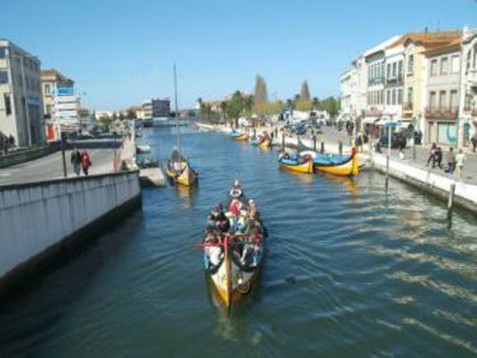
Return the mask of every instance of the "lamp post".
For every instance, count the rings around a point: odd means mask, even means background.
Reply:
[[[30,122],[30,118],[28,104],[28,96],[26,86],[24,66],[24,60],[23,62],[24,57],[31,58],[37,60],[36,56],[20,54],[12,54],[8,53],[8,58],[19,58],[20,60],[21,71],[22,79],[22,86],[24,102],[24,106],[27,123],[28,146],[31,147],[32,145],[32,139]],[[12,68],[11,64],[9,68]],[[13,80],[12,83],[13,85]]]

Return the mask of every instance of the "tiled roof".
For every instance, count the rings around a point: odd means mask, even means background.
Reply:
[[[429,32],[411,33],[407,33],[403,35],[396,41],[388,46],[387,48],[393,48],[398,46],[403,45],[408,41],[418,42],[424,45],[435,43],[442,43],[446,44],[450,42],[459,41],[459,44],[462,40],[462,31],[441,31],[437,32]]]

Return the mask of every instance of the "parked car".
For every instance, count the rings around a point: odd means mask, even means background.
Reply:
[[[406,147],[407,141],[406,137],[401,133],[392,133],[391,138],[391,148],[400,148],[401,146],[404,148]],[[385,135],[384,135],[379,138],[379,142],[381,147],[386,148],[388,147],[389,140],[389,136],[387,134]]]

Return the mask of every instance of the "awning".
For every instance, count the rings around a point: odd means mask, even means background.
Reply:
[[[362,121],[361,123],[364,125],[365,124],[373,124],[380,118],[378,117],[365,117]]]

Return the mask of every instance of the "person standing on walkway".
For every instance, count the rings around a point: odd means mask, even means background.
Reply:
[[[75,174],[78,176],[80,175],[81,167],[81,154],[77,148],[74,148],[74,149],[71,154],[71,160],[70,158],[71,163],[73,166]]]
[[[86,150],[82,150],[84,151],[81,154],[81,163],[83,171],[86,176],[88,176],[88,172],[89,168],[92,164],[88,153]]]
[[[476,152],[477,144],[477,134],[474,134],[471,139],[471,141],[473,149],[472,149],[474,153]]]
[[[429,157],[426,165],[427,167],[432,160],[432,168],[436,167],[435,166],[435,153],[437,149],[436,143],[432,143],[432,144]]]
[[[450,147],[448,152],[447,155],[447,162],[448,166],[446,172],[453,174],[453,171],[454,173],[456,163],[455,162],[455,155],[453,149],[453,147]]]
[[[462,149],[459,149],[459,153],[456,156],[456,163],[457,175],[462,179],[463,177],[464,163],[466,159],[465,154],[464,154]]]
[[[443,156],[441,147],[437,147],[437,148],[434,155],[435,157],[435,161],[440,170],[441,168],[442,170],[442,156]]]

